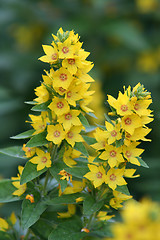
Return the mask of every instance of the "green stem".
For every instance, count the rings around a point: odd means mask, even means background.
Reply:
[[[90,229],[92,225],[93,221],[94,217],[95,219],[95,214],[97,213],[93,213],[90,217],[89,219],[86,227],[88,228],[86,229]]]
[[[29,228],[25,236],[24,240],[28,240],[29,234],[30,234],[30,230]]]

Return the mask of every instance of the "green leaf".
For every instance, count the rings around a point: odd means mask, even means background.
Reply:
[[[47,171],[47,168],[46,167],[43,169],[39,171],[37,171],[37,164],[34,164],[28,161],[25,166],[22,173],[21,178],[21,179],[20,183],[23,184],[28,182],[34,179],[39,176],[43,173]]]
[[[100,208],[104,205],[104,201],[102,201],[96,202],[94,198],[91,196],[89,196],[84,200],[83,205],[83,211],[84,215],[90,215],[94,213],[99,210],[100,210]]]
[[[82,131],[84,131],[86,133],[94,131],[97,127],[95,126],[88,126],[90,127],[85,127],[85,130],[82,129]]]
[[[83,155],[88,157],[89,156],[86,148],[83,144],[82,142],[76,142],[75,147],[74,145],[74,149],[75,149],[81,152]]]
[[[11,179],[3,179],[1,180],[0,181],[0,202],[2,203],[15,201],[19,200],[19,198],[11,194],[17,189],[13,186]]]
[[[112,121],[106,113],[104,113],[105,118],[107,121],[108,122],[112,124],[114,126],[113,122]]]
[[[26,101],[24,102],[25,104],[34,105],[38,103],[35,101]]]
[[[115,190],[122,193],[126,195],[129,195],[130,197],[130,195],[127,185],[122,185],[124,186],[117,186],[117,188]]]
[[[25,159],[26,158],[23,149],[22,151],[22,146],[15,146],[11,147],[0,149],[0,153],[2,153],[9,156],[19,158]]]
[[[41,240],[48,240],[48,237],[51,232],[53,229],[53,223],[52,223],[45,219],[41,219],[41,218],[32,226],[31,227],[31,228],[33,232],[36,236],[40,237]]]
[[[41,104],[38,104],[31,108],[32,111],[41,111],[39,112],[43,111],[47,111],[48,110],[48,106],[51,102],[51,100],[50,100],[46,102]]]
[[[150,167],[146,164],[148,163],[146,163],[139,157],[137,157],[137,158],[141,165],[142,166],[146,168],[148,168]]]
[[[60,171],[64,169],[66,166],[63,162],[55,162],[49,169],[49,170],[51,174],[58,182],[61,186],[62,193],[64,191],[67,186],[67,182],[68,181],[64,180],[59,179],[63,176],[59,175],[58,175]]]
[[[75,218],[69,219],[71,220],[66,220],[66,221],[58,225],[52,232],[49,236],[48,240],[80,240],[84,238],[87,234],[88,233],[81,232],[82,226],[81,220],[77,218],[73,217]]]
[[[3,231],[0,231],[0,240],[14,240],[9,234]]]
[[[88,145],[91,145],[97,142],[96,139],[85,135],[82,135],[83,138]]]
[[[15,136],[9,137],[12,139],[26,139],[32,137],[32,136],[35,131],[36,130],[33,129],[26,131]]]
[[[35,202],[33,203],[32,203],[28,200],[24,199],[22,205],[21,221],[22,227],[23,229],[27,229],[31,226],[39,219],[41,214],[45,211],[46,207],[47,207],[42,200],[41,201],[40,194],[38,192],[34,192],[31,194],[33,194]]]
[[[83,126],[85,126],[89,127],[90,126],[88,121],[86,117],[81,113],[80,112],[79,116],[78,116]]]
[[[26,147],[34,147],[43,146],[49,143],[46,139],[46,135],[47,135],[46,131],[43,132],[38,134],[34,136],[27,142]]]
[[[76,199],[80,197],[85,196],[84,194],[80,193],[73,193],[75,194],[61,195],[63,196],[53,198],[53,196],[51,199],[49,198],[45,200],[45,202],[47,205],[51,205],[64,204],[71,204],[76,203]]]
[[[78,178],[81,178],[82,179],[84,175],[88,172],[89,172],[89,168],[86,166],[87,167],[83,166],[85,167],[81,166],[74,166],[76,167],[69,168],[65,168],[66,171],[72,175]]]
[[[117,148],[122,146],[123,144],[124,146],[124,139],[123,138],[119,140],[116,140],[116,146]]]
[[[88,116],[92,117],[96,119],[98,119],[94,113],[90,112],[85,114],[90,115]]]

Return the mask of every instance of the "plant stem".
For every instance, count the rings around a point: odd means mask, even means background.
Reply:
[[[90,217],[87,225],[87,229],[90,229],[92,225],[93,220],[95,216],[95,213],[93,213]]]
[[[24,240],[28,240],[29,234],[30,234],[30,230],[29,228],[25,236]]]

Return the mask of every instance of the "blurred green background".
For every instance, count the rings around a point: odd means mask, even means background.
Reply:
[[[153,102],[151,107],[154,111],[155,121],[149,125],[153,129],[148,137],[152,139],[152,142],[144,142],[141,147],[145,149],[143,158],[150,167],[149,169],[137,168],[142,177],[128,181],[131,194],[137,199],[148,196],[155,200],[160,200],[160,153],[159,149],[160,139],[160,58],[160,0],[52,0],[1,0],[0,3],[0,107],[0,148],[15,145],[21,145],[23,142],[11,140],[10,137],[28,129],[29,125],[25,122],[28,118],[30,111],[30,106],[25,104],[24,101],[31,100],[35,97],[34,92],[34,88],[40,85],[41,77],[44,68],[48,70],[48,65],[37,60],[41,56],[43,55],[42,44],[50,44],[52,40],[51,32],[55,34],[61,26],[65,30],[73,30],[81,36],[81,41],[84,42],[83,48],[91,53],[88,60],[93,61],[95,65],[91,73],[93,77],[101,82],[104,96],[106,100],[106,94],[110,94],[117,98],[118,91],[123,90],[123,86],[134,85],[140,82],[145,85],[145,88],[152,92]],[[17,175],[17,164],[24,164],[23,160],[0,155],[0,176],[6,178]],[[1,215],[8,215],[10,211],[15,209],[17,205],[14,202],[0,209]]]

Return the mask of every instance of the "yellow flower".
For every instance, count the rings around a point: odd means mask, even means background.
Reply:
[[[59,58],[62,59],[69,58],[73,58],[74,56],[74,54],[76,50],[74,45],[71,45],[71,39],[69,38],[67,39],[63,42],[59,42],[57,43],[58,45]]]
[[[20,180],[22,173],[22,172],[24,168],[25,167],[19,166],[18,167],[19,174],[18,172],[17,177],[12,177],[11,180],[13,180],[12,184],[18,189],[12,193],[13,195],[20,196],[26,191],[27,186],[26,184],[22,184],[21,186],[20,181]]]
[[[29,202],[34,203],[35,201],[34,202],[34,198],[33,194],[27,194],[25,198],[25,199],[31,201]]]
[[[37,164],[37,171],[39,171],[46,167],[48,168],[51,167],[51,158],[50,153],[46,152],[46,153],[40,149],[38,148],[37,147],[36,152],[37,156],[36,156],[29,160],[31,163],[36,164]]]
[[[70,186],[67,186],[63,193],[64,194],[71,194],[79,192],[81,192],[85,186],[84,180],[83,182],[73,180]],[[62,195],[61,188],[59,190],[59,195],[61,196]]]
[[[108,139],[108,144],[111,144],[117,140],[120,140],[122,136],[122,134],[120,132],[120,124],[113,125],[110,123],[106,121],[105,120],[105,125],[107,130],[106,133],[106,135]]]
[[[12,212],[9,219],[11,222],[13,226],[15,224],[17,220],[14,212]]]
[[[83,197],[79,197],[77,198],[76,199],[76,203],[78,203],[84,201],[84,198]]]
[[[134,132],[136,128],[142,127],[142,123],[140,117],[138,115],[134,114],[130,115],[128,115],[123,117],[122,120],[121,124],[123,129],[128,132],[128,133],[132,135]]]
[[[131,135],[128,133],[126,133],[126,139],[130,140],[131,141],[136,141],[140,140],[147,141],[151,141],[150,139],[146,139],[145,136],[152,130],[148,128],[138,127],[140,128],[136,128],[133,134]]]
[[[53,87],[64,87],[62,88],[67,89],[71,83],[73,79],[73,77],[68,70],[62,67],[56,71],[52,74],[53,83]]]
[[[89,74],[85,73],[81,72],[83,71],[78,70],[76,74],[76,75],[78,82],[79,83],[83,82],[86,83],[95,82],[95,81]]]
[[[22,150],[24,151],[27,158],[28,158],[32,157],[35,153],[36,152],[36,148],[35,147],[31,147],[30,149],[30,147],[26,147],[26,144],[23,144]]]
[[[105,150],[99,157],[99,158],[104,160],[108,160],[108,164],[109,164],[111,168],[119,165],[120,163],[125,161],[124,158],[123,159],[121,152],[122,154],[122,149],[121,147],[117,148],[111,145],[106,145]]]
[[[53,111],[54,111],[57,116],[59,116],[64,114],[68,112],[69,112],[70,108],[66,100],[62,98],[54,97],[51,103],[48,107]]]
[[[77,164],[77,162],[72,159],[77,158],[82,154],[80,152],[76,150],[71,147],[69,147],[68,150],[65,151],[63,156],[63,160],[67,166],[71,167]]]
[[[61,170],[58,174],[62,176],[60,179],[63,180],[67,179],[65,180],[70,181],[72,182],[72,175],[67,172],[63,169],[64,170]]]
[[[36,96],[39,96],[33,100],[35,101],[39,104],[46,102],[49,100],[49,93],[45,86],[42,84],[42,85],[36,88],[35,87],[35,92]]]
[[[71,110],[61,116],[59,116],[57,121],[62,124],[63,124],[64,129],[67,131],[73,126],[81,126],[82,124],[78,117],[77,117],[80,113],[80,111],[78,110]]]
[[[63,128],[61,124],[57,124],[55,125],[48,125],[47,130],[48,134],[47,134],[46,138],[48,141],[52,141],[55,144],[60,144],[65,137],[65,130],[64,132]]]
[[[139,175],[134,175],[134,174],[136,171],[136,169],[125,169],[124,174],[125,177],[131,178],[135,178],[141,176],[138,174]]]
[[[129,162],[136,165],[140,166],[140,164],[137,158],[138,157],[145,151],[142,149],[136,148],[137,145],[139,145],[139,143],[133,143],[128,146],[123,146],[123,152],[124,156],[127,160]]]
[[[73,204],[68,204],[68,212],[66,212],[62,213],[58,212],[58,218],[69,218],[73,216],[75,214],[76,210],[76,206]]]
[[[108,186],[112,189],[115,190],[117,186],[118,184],[118,186],[125,185],[127,184],[123,177],[124,173],[124,169],[117,169],[111,168],[107,173],[106,177],[105,178],[105,183],[109,185]]]
[[[106,145],[107,141],[107,131],[105,131],[99,128],[96,128],[95,132],[93,134],[97,142],[97,143],[91,145],[94,149],[99,150],[104,149]]]
[[[82,61],[81,63],[81,58],[78,56],[74,55],[72,58],[68,58],[63,60],[62,63],[62,65],[64,68],[68,68],[67,69],[72,75],[75,74],[76,74],[78,68],[82,68],[83,66]]]
[[[108,213],[103,211],[99,211],[97,215],[98,220],[101,221],[106,221],[110,219],[116,215],[107,215]]]
[[[75,144],[77,142],[82,142],[84,141],[81,135],[80,136],[81,129],[82,131],[82,126],[73,126],[67,133],[65,137],[66,140],[73,148]]]
[[[104,166],[97,166],[89,164],[88,165],[88,166],[90,170],[91,171],[86,174],[83,176],[93,182],[94,187],[96,188],[103,184],[105,181],[106,177],[106,173],[104,168],[102,167]]]
[[[133,197],[122,193],[115,190],[113,190],[113,196],[114,196],[110,201],[110,203],[109,201],[111,207],[117,209],[123,207],[122,203],[121,205],[122,202],[132,198]]]
[[[151,110],[147,109],[152,102],[152,100],[150,99],[148,100],[140,100],[136,101],[134,105],[134,109],[135,113],[136,113],[140,116],[149,116],[151,112]]]
[[[5,232],[9,227],[8,223],[7,222],[7,221],[2,218],[0,218],[0,231],[1,231]]]
[[[67,91],[65,93],[65,98],[68,102],[69,104],[75,107],[76,107],[76,101],[80,100],[82,97],[80,93],[79,94],[80,88],[80,86],[75,84],[77,83],[76,82],[72,82],[72,83],[69,87]]]
[[[157,59],[156,54],[152,52],[145,52],[143,53],[138,57],[137,64],[139,70],[143,72],[149,73],[153,73],[158,71],[159,65]],[[156,1],[154,0],[138,0],[141,1],[145,2],[150,1]]]
[[[36,130],[33,134],[34,135],[38,134],[44,131],[48,122],[49,122],[49,119],[47,115],[46,116],[47,112],[45,115],[45,112],[44,111],[41,115],[37,116],[29,114],[29,118],[30,117],[32,121],[31,123],[32,127]]]
[[[39,58],[40,61],[50,63],[55,63],[58,59],[58,53],[56,45],[54,43],[54,49],[52,46],[46,45],[42,45],[44,51],[46,55],[43,56]]]

